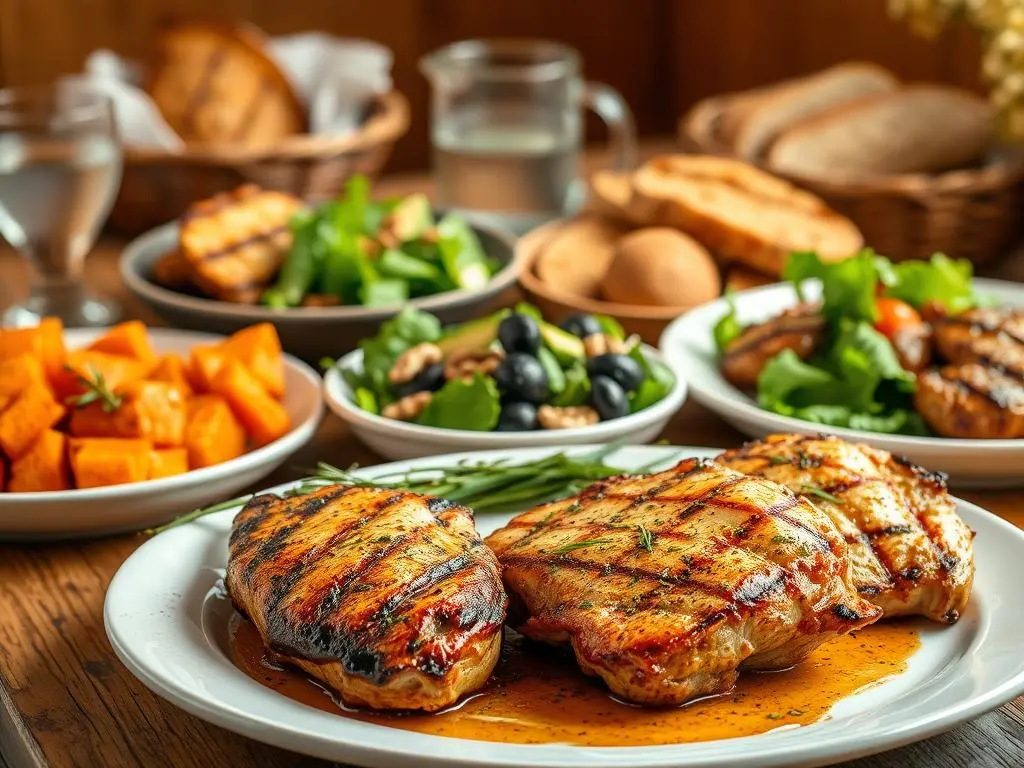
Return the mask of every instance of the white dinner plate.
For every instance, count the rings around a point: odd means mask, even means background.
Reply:
[[[229,461],[170,477],[128,484],[53,492],[19,493],[0,493],[0,540],[54,539],[91,536],[142,529],[158,525],[182,513],[228,498],[272,472],[315,434],[323,412],[319,376],[307,364],[285,354],[285,396],[282,402],[293,423],[291,431],[277,440]],[[221,342],[225,337],[202,333],[150,327],[148,334],[156,352],[186,354],[195,346]],[[106,329],[71,329],[63,334],[68,349],[86,346]]]
[[[1024,439],[1006,439],[988,440],[892,435],[830,426],[782,415],[762,409],[749,395],[729,383],[721,373],[712,333],[714,325],[728,310],[727,299],[719,299],[695,308],[671,323],[661,337],[659,348],[675,371],[685,376],[694,399],[746,434],[757,439],[773,433],[829,433],[847,439],[865,442],[906,457],[930,469],[948,473],[952,485],[962,487],[1010,487],[1024,485]],[[767,320],[798,302],[791,284],[783,283],[736,293],[733,298],[739,320],[745,324]],[[1024,308],[1024,286],[999,280],[974,279],[978,291],[1010,306]],[[815,281],[808,281],[805,294],[813,300],[820,297],[820,285]]]
[[[1005,703],[1024,690],[1024,658],[1019,641],[1024,634],[1024,595],[1010,577],[1024,557],[1024,534],[1009,523],[969,503],[957,501],[958,512],[976,532],[977,575],[971,600],[959,623],[949,628],[920,621],[920,647],[912,656],[905,671],[839,702],[825,719],[808,726],[778,729],[761,735],[699,743],[648,747],[580,747],[562,744],[517,745],[425,735],[345,718],[298,702],[261,685],[236,668],[228,657],[228,622],[233,612],[220,584],[227,560],[229,530],[236,510],[228,510],[167,532],[142,545],[122,566],[111,583],[105,602],[105,626],[112,647],[128,669],[153,691],[196,716],[259,741],[341,763],[384,768],[404,766],[546,766],[564,768],[711,767],[732,768],[814,766],[870,754],[932,736]],[[683,456],[712,455],[711,449],[648,446],[623,448],[606,460],[627,470],[662,460],[667,466]],[[461,459],[540,458],[556,448],[461,454],[395,463],[365,470],[367,478],[378,472],[452,463]],[[482,535],[507,522],[509,514],[481,514],[476,522]]]

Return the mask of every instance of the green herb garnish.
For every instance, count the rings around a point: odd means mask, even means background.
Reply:
[[[593,539],[583,540],[569,543],[551,550],[553,554],[564,554],[579,549],[611,543],[613,540],[606,538],[597,538]]]
[[[820,488],[811,484],[804,483],[799,486],[800,492],[809,495],[831,502],[838,505],[842,505],[843,504],[842,500]]]
[[[642,524],[638,524],[637,529],[640,547],[649,552],[653,552],[653,534]]]
[[[66,398],[65,404],[78,408],[82,408],[94,402],[99,402],[104,413],[110,414],[117,410],[123,404],[123,397],[115,393],[108,385],[102,373],[89,366],[90,375],[85,375],[70,366],[65,366],[65,370],[74,374],[78,382],[87,389],[84,393]]]

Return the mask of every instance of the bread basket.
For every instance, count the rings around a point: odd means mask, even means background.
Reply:
[[[239,147],[193,148],[180,153],[149,149],[125,149],[122,183],[109,219],[110,227],[124,234],[136,234],[178,217],[191,203],[246,182],[289,192],[309,200],[323,199],[337,194],[349,177],[359,172],[374,177],[385,164],[397,140],[409,129],[409,107],[407,99],[396,90],[376,97],[368,107],[364,121],[357,132],[337,137],[314,135],[297,136],[268,149],[251,150]]]
[[[850,218],[862,231],[866,243],[878,252],[895,260],[929,258],[935,251],[965,258],[979,266],[1009,253],[1024,233],[1021,209],[1024,199],[1024,153],[1011,147],[999,147],[991,153],[983,166],[934,174],[910,174],[860,179],[812,179],[773,172],[818,195],[836,210]],[[719,126],[729,95],[704,100],[693,107],[680,121],[678,137],[687,151],[728,156],[732,153],[720,137]]]

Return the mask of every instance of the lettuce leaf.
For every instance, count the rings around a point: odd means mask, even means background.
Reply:
[[[713,328],[713,336],[717,350],[722,353],[729,344],[743,333],[743,326],[736,315],[736,310],[733,298],[733,292],[731,288],[727,288],[724,297],[728,306],[728,312],[717,321]]]
[[[885,281],[887,296],[903,300],[917,308],[929,301],[940,302],[952,314],[972,308],[979,303],[974,291],[972,263],[965,259],[952,259],[941,253],[937,253],[928,261],[906,261],[892,265],[890,274]]]
[[[865,249],[856,255],[838,262],[826,263],[814,252],[792,252],[782,272],[783,279],[793,283],[800,298],[804,300],[802,287],[805,280],[817,278],[821,281],[823,300],[822,313],[831,320],[842,318],[874,322],[877,316],[875,307],[876,289],[879,279],[877,256],[871,249]]]

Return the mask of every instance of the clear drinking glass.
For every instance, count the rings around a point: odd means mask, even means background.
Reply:
[[[106,325],[118,318],[120,309],[114,303],[88,293],[83,280],[84,261],[113,202],[121,177],[121,149],[109,99],[81,84],[63,82],[48,86],[0,90],[0,234],[30,262],[33,278],[28,299],[5,310],[2,321],[9,325],[35,325],[42,316],[57,316],[68,326]]]
[[[583,106],[594,110],[609,127],[614,168],[627,170],[635,163],[635,135],[631,113],[621,96],[609,86],[581,80],[579,53],[564,44],[540,40],[470,40],[449,45],[421,59],[421,69],[433,85],[431,134],[438,205],[489,220],[520,233],[551,219],[573,213],[585,198],[585,188],[578,175],[583,129]]]

